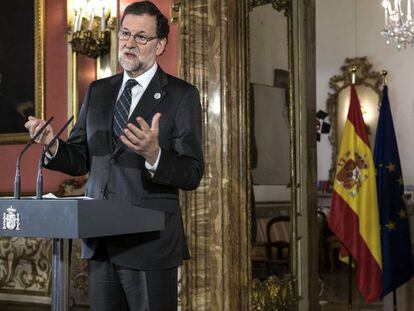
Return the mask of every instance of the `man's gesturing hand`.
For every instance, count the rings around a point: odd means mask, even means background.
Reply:
[[[45,123],[46,121],[36,118],[32,116],[28,116],[28,120],[25,124],[25,128],[29,131],[30,137],[34,137],[34,136]],[[52,127],[49,124],[45,129],[40,135],[40,136],[36,138],[35,142],[42,145],[48,145],[51,140],[53,139],[54,135]],[[53,155],[56,151],[56,144],[53,145],[55,146],[51,146],[50,151]]]
[[[120,136],[120,140],[127,146],[134,151],[144,157],[147,162],[152,165],[156,162],[158,156],[159,148],[158,136],[159,134],[159,122],[161,115],[160,113],[156,113],[153,118],[150,127],[143,118],[139,117],[137,119],[141,129],[130,123],[127,124],[127,128],[124,129],[124,134]]]

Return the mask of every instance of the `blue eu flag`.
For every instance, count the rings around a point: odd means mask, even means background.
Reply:
[[[374,154],[374,160],[377,173],[378,205],[380,218],[381,232],[382,257],[383,279],[383,297],[409,280],[413,274],[413,268],[410,235],[407,212],[404,199],[404,186],[397,144],[389,102],[387,86],[384,86],[382,100],[378,122],[376,136]]]

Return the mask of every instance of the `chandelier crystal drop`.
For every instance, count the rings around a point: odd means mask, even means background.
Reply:
[[[412,12],[413,0],[407,0],[406,4],[403,8],[402,0],[383,0],[382,5],[384,9],[384,16],[385,18],[384,29],[380,32],[383,37],[385,37],[387,45],[394,42],[399,50],[408,46],[414,47],[414,24],[412,18]],[[407,12],[405,14],[403,9]]]

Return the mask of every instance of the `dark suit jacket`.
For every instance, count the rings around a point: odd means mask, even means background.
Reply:
[[[146,169],[144,158],[120,143],[114,147],[112,143],[112,124],[114,107],[122,82],[122,74],[117,75],[91,83],[81,109],[78,121],[66,142],[60,141],[57,154],[45,167],[76,176],[89,173],[87,195],[92,198],[125,201],[133,205],[163,211],[166,217],[165,230],[158,232],[118,236],[96,239],[83,240],[82,257],[88,259],[92,257],[99,243],[106,243],[110,260],[115,264],[132,268],[146,270],[170,268],[181,264],[183,259],[189,258],[179,206],[179,189],[192,190],[197,189],[203,174],[203,164],[201,122],[201,106],[197,89],[186,82],[167,74],[159,68],[140,100],[130,119],[134,124],[137,116],[142,116],[149,125],[156,111],[162,114],[159,127],[159,144],[162,151],[158,167],[152,178]]]

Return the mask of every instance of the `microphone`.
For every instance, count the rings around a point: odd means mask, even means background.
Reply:
[[[20,153],[17,159],[16,166],[16,170],[14,186],[14,199],[20,199],[20,185],[21,187],[20,178],[20,162],[22,157],[25,152],[35,141],[46,128],[53,119],[55,117],[51,116],[46,122],[39,130],[26,144],[23,149]]]
[[[49,150],[50,148],[56,141],[60,135],[68,126],[72,121],[75,118],[72,116],[55,135],[49,143],[45,146],[43,151],[40,157],[38,164],[37,184],[36,185],[36,199],[42,199],[43,187],[43,181],[42,168],[46,154]]]

